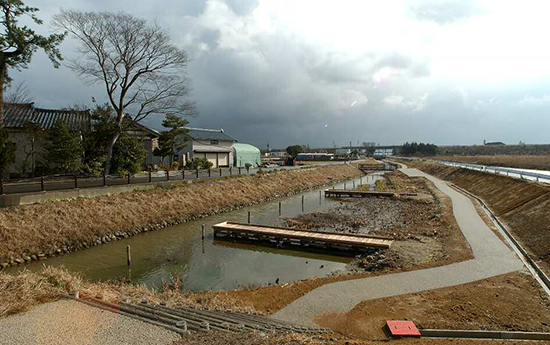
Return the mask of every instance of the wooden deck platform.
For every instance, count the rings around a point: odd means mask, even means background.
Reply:
[[[368,251],[374,248],[381,248],[388,249],[394,240],[386,237],[339,233],[325,232],[320,232],[309,230],[304,230],[289,228],[275,227],[252,224],[246,224],[230,222],[223,222],[213,226],[215,239],[220,239],[256,241],[273,243],[277,245],[288,244],[297,246],[343,250],[362,251]]]
[[[406,196],[417,196],[417,193],[401,193],[389,192],[371,191],[357,190],[349,189],[351,190],[343,189],[329,189],[325,191],[325,197],[359,197],[378,196],[383,197]]]

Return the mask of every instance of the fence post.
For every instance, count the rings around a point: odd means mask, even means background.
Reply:
[[[78,179],[76,173],[74,176],[74,188],[77,189],[78,187]]]
[[[103,175],[103,186],[106,186],[106,174],[105,173],[101,174]]]
[[[45,191],[45,185],[44,178],[42,175],[41,180],[41,191]]]
[[[170,179],[169,170],[166,170],[166,173],[167,181],[171,180]]]
[[[150,184],[152,181],[152,173],[150,169],[148,172],[148,180]]]

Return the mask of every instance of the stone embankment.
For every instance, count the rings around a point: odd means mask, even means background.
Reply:
[[[0,269],[84,249],[143,233],[161,229],[200,218],[249,206],[274,199],[295,194],[327,184],[330,176],[334,181],[346,180],[362,174],[354,165],[335,165],[286,171],[263,173],[252,176],[239,176],[208,181],[204,180],[192,183],[183,183],[179,186],[143,191],[137,191],[116,195],[46,203],[7,208],[0,211]]]

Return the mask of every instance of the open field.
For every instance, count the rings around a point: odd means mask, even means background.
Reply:
[[[550,217],[550,186],[493,174],[424,162],[407,162],[406,164],[453,183],[471,192],[484,200],[498,217],[505,223],[514,236],[531,255],[533,259],[539,261],[541,266],[546,272],[550,272]]]
[[[455,329],[529,331],[550,332],[550,300],[528,273],[518,272],[463,285],[417,293],[362,302],[346,314],[329,314],[318,317],[318,321],[321,326],[328,327],[351,338],[376,341],[387,340],[383,327],[387,319],[412,320],[419,328],[432,329]]]
[[[550,155],[531,156],[527,155],[478,155],[474,156],[456,155],[452,156],[444,155],[432,157],[430,158],[441,160],[457,161],[461,162],[495,166],[525,169],[550,170]]]
[[[335,181],[347,179],[361,175],[360,171],[351,165],[337,165],[258,174],[251,176],[240,176],[209,181],[203,181],[166,188],[91,198],[20,206],[0,210],[0,264],[5,266],[81,249],[144,232],[158,229],[199,217],[210,215],[281,197],[326,184],[331,176]]]

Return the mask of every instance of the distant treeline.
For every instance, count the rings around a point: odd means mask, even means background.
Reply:
[[[480,155],[532,155],[536,156],[541,155],[550,155],[550,145],[546,144],[535,145],[527,144],[521,145],[503,145],[499,146],[487,145],[458,146],[443,146],[439,147],[439,155],[469,155],[473,156]]]
[[[407,142],[402,146],[401,150],[401,154],[406,156],[419,155],[436,155],[438,152],[438,148],[436,145],[427,143],[419,143],[413,142],[409,143]]]

